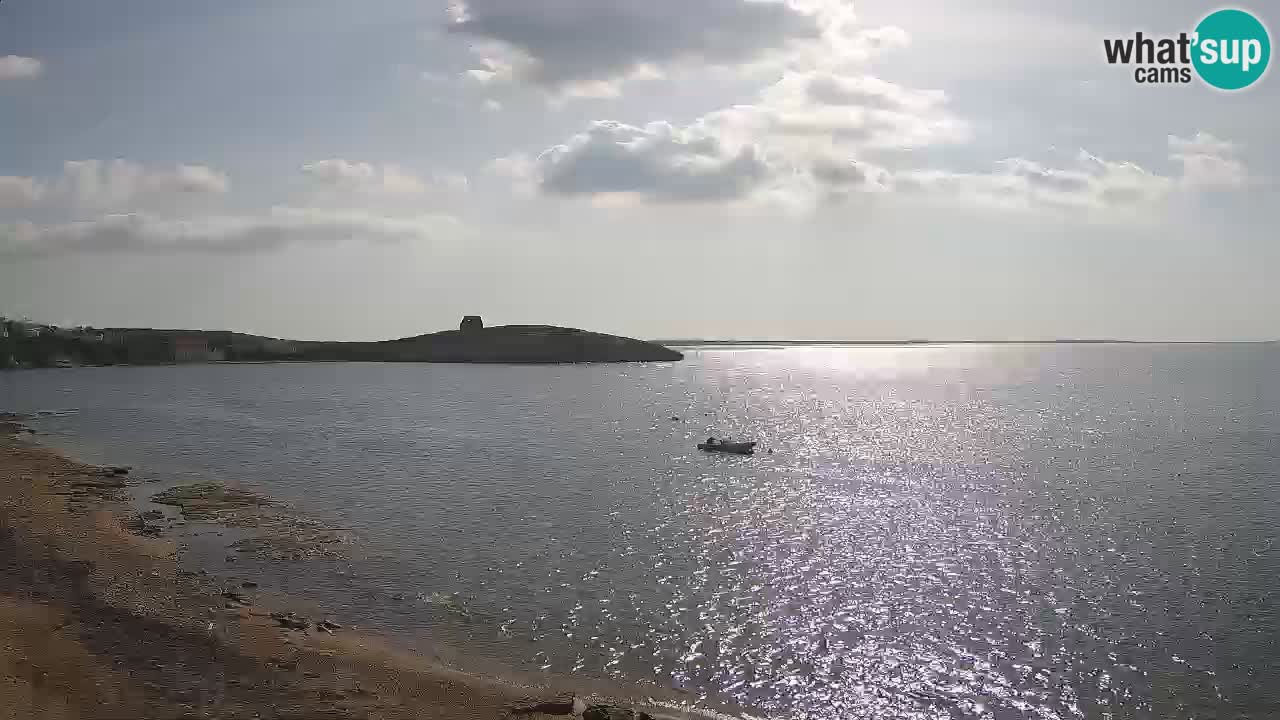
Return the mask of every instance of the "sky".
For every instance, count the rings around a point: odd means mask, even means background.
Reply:
[[[0,314],[61,324],[226,329],[298,339],[373,340],[453,328],[463,314],[482,314],[488,324],[549,323],[648,338],[785,339],[1041,339],[1076,337],[1164,340],[1280,339],[1280,195],[1277,191],[1279,80],[1273,71],[1247,89],[1225,93],[1201,83],[1138,84],[1130,67],[1107,64],[1103,39],[1188,32],[1218,3],[770,0],[225,0],[213,4],[165,0],[5,0],[0,3]],[[1259,4],[1254,15],[1280,24],[1280,11]]]

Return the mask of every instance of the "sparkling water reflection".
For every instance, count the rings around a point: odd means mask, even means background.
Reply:
[[[681,364],[529,368],[357,365],[151,368],[10,373],[0,379],[0,406],[17,410],[79,408],[79,413],[44,420],[45,429],[151,468],[238,478],[361,533],[361,553],[346,563],[263,569],[276,583],[406,640],[466,648],[456,661],[518,658],[526,667],[670,683],[704,699],[736,701],[774,716],[804,718],[1126,718],[1278,716],[1276,521],[1280,520],[1278,350],[1267,346],[962,346],[693,351]],[[758,439],[764,452],[750,458],[703,455],[691,446],[711,434]]]

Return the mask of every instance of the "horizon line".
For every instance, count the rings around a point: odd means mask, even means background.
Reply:
[[[653,339],[648,341],[657,344],[677,346],[712,345],[937,345],[974,344],[1159,344],[1163,345],[1186,344],[1280,344],[1280,339],[1252,340],[1154,340],[1071,338],[1045,339],[878,339],[873,340],[787,339],[783,340],[699,339]]]

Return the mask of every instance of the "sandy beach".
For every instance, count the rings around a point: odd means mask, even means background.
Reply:
[[[549,687],[470,675],[388,647],[375,639],[344,628],[317,628],[313,620],[282,617],[279,608],[260,607],[249,592],[220,586],[201,574],[180,570],[175,542],[139,534],[119,496],[126,476],[71,460],[30,441],[15,418],[0,426],[0,705],[1,718],[335,718],[539,718],[587,712],[587,718],[643,717],[616,706],[607,714],[592,705],[609,702],[594,688],[568,681]],[[655,717],[684,714],[649,710]]]

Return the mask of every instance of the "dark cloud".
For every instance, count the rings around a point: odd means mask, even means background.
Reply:
[[[239,253],[268,250],[298,243],[326,244],[349,240],[384,242],[425,240],[452,228],[457,221],[447,217],[392,219],[360,213],[344,213],[301,208],[276,208],[268,215],[249,217],[217,217],[188,220],[173,220],[140,213],[103,216],[94,220],[48,225],[24,223],[0,227],[0,256],[21,257],[39,257],[72,253],[179,252]]]
[[[520,71],[526,80],[547,86],[623,77],[647,65],[662,65],[672,61],[699,60],[714,63],[735,63],[752,59],[769,50],[780,48],[793,40],[818,38],[822,32],[817,16],[776,0],[465,0],[455,4],[452,32],[499,43],[520,53],[529,63]]]
[[[567,195],[606,193],[637,193],[655,201],[686,202],[732,199],[746,195],[770,177],[775,171],[755,146],[730,147],[714,135],[703,135],[694,130],[675,128],[666,123],[657,123],[641,128],[610,121],[596,123],[587,131],[541,154],[534,165],[538,187],[544,192]]]

